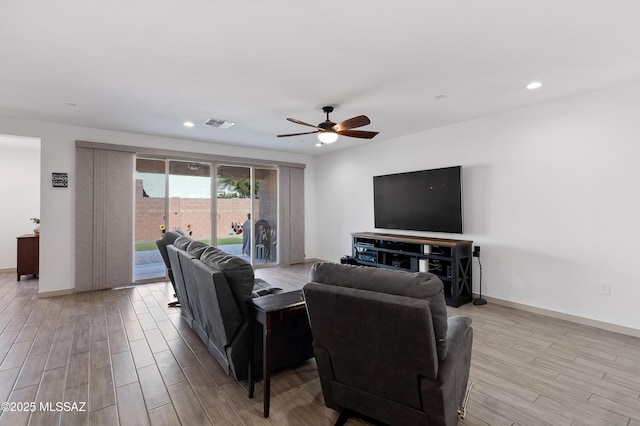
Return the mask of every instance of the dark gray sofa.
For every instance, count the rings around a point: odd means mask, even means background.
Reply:
[[[442,282],[433,274],[403,272],[358,266],[321,263],[313,266],[308,283],[303,288],[314,339],[314,351],[326,406],[347,413],[351,411],[391,425],[455,425],[458,421],[458,410],[463,404],[468,383],[473,335],[470,318],[460,316],[447,318]]]
[[[164,263],[167,269],[167,274],[171,282],[177,297],[177,292],[175,284],[175,280],[173,274],[170,263],[167,250],[167,246],[173,244],[176,239],[184,235],[181,231],[178,230],[174,231],[168,231],[163,233],[162,238],[156,241],[156,245],[160,253]],[[169,302],[168,306],[175,307],[179,305],[179,301]]]
[[[250,302],[252,298],[282,292],[281,288],[271,285],[263,280],[255,278],[252,266],[241,258],[229,254],[219,249],[182,235],[166,247],[182,316],[207,346],[209,351],[226,371],[239,381],[247,378],[251,352],[255,351],[257,375],[261,374],[262,335],[252,327],[251,307]],[[305,318],[300,324],[294,322],[275,332],[300,345],[306,345],[310,348],[306,351],[291,351],[292,356],[286,351],[272,362],[273,370],[282,368],[296,364],[312,356],[311,347],[311,336],[308,323]]]

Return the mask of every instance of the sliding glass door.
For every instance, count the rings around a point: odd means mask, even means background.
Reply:
[[[217,235],[216,245],[227,253],[242,257],[249,262],[251,258],[251,233],[252,223],[251,168],[242,166],[217,165],[216,225]]]
[[[255,234],[255,264],[279,264],[278,253],[278,183],[277,181],[278,173],[276,168],[254,167],[254,178],[256,189],[256,195],[254,199],[254,211],[256,220],[254,224]]]
[[[165,218],[166,204],[166,164],[164,160],[136,158],[135,185],[135,238],[134,281],[141,281],[166,277],[166,271],[164,263],[155,243],[162,236],[163,228],[166,224]]]
[[[168,230],[177,231],[209,244],[211,240],[211,164],[194,162],[138,158],[136,162],[135,227],[135,247],[134,278],[136,282],[166,278],[166,268],[155,242]]]
[[[277,167],[241,165],[229,165],[190,161],[138,158],[136,162],[136,192],[135,259],[134,276],[136,281],[166,278],[166,269],[155,243],[167,231],[178,231],[195,239],[214,245],[229,253],[243,258],[255,266],[278,264],[278,172]],[[212,200],[212,188],[216,189],[216,197]],[[216,180],[212,179],[212,170],[216,170]]]
[[[242,257],[254,265],[278,264],[277,247],[277,169],[273,168],[228,165],[217,165],[216,225],[217,229],[217,244],[219,248],[231,254]]]
[[[169,164],[168,185],[168,208],[167,229],[178,231],[193,238],[211,244],[211,164],[205,163],[178,161],[170,160]]]

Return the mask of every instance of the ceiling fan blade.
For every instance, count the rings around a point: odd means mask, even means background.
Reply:
[[[356,130],[344,130],[342,131],[336,131],[339,135],[358,138],[371,139],[376,136],[379,132],[366,131]]]
[[[370,124],[369,118],[363,115],[359,115],[361,116],[354,117],[336,124],[333,128],[336,132],[347,130],[364,126]]]
[[[348,136],[353,138],[372,139],[380,132],[369,132],[365,130],[343,130],[341,131],[336,133],[343,136]]]
[[[318,130],[316,131],[308,132],[289,134],[280,134],[276,136],[278,137],[286,137],[303,135],[319,133],[322,130]]]
[[[288,121],[298,124],[319,129],[319,127],[315,125],[309,124],[293,118],[287,118]]]

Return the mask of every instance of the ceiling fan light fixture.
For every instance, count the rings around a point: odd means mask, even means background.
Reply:
[[[293,118],[287,118],[288,121],[316,129],[313,131],[284,134],[278,134],[277,137],[291,137],[312,134],[316,134],[321,145],[334,143],[338,139],[338,135],[347,137],[371,139],[379,133],[377,132],[357,130],[352,130],[370,124],[369,118],[364,115],[353,117],[336,124],[330,120],[329,115],[334,109],[330,106],[326,106],[322,108],[327,117],[325,121],[317,125],[310,124]]]
[[[326,131],[319,132],[317,136],[319,141],[324,144],[328,144],[333,143],[338,139],[338,134],[332,131],[324,130]]]

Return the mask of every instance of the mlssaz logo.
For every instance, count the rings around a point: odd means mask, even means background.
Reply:
[[[73,411],[86,412],[86,402],[40,402],[40,411],[70,412]]]

